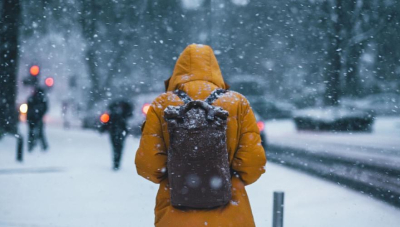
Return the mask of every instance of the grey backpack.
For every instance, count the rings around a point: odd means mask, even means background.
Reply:
[[[217,106],[212,106],[213,102],[227,91],[217,88],[205,101],[197,100],[192,100],[185,92],[178,90],[174,91],[185,103],[181,106],[168,106],[164,111],[164,117],[167,122],[170,139],[170,145],[168,149],[168,160],[167,164],[171,198],[171,204],[176,207],[181,208],[212,208],[222,206],[228,203],[231,198],[231,178],[227,148],[226,141],[226,133],[228,112]]]

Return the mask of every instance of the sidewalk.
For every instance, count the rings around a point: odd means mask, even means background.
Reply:
[[[121,172],[111,172],[111,149],[108,136],[89,131],[72,130],[68,131],[55,127],[49,127],[47,131],[50,148],[49,152],[42,152],[38,149],[31,153],[25,153],[24,163],[15,163],[15,139],[7,136],[0,141],[0,227],[122,227],[142,227],[153,226],[155,197],[158,186],[138,176],[134,164],[135,152],[139,141],[129,136],[126,143]],[[284,226],[303,227],[352,227],[356,226],[369,227],[388,227],[397,226],[400,221],[400,210],[362,194],[343,187],[269,162],[266,167],[266,172],[259,181],[247,188],[257,226],[272,226],[272,191],[281,190],[285,192],[285,211]]]

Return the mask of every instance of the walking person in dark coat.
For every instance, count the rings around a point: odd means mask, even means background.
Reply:
[[[108,130],[110,134],[110,137],[113,149],[113,169],[118,171],[120,164],[124,142],[126,136],[128,131],[127,126],[127,122],[128,118],[132,116],[133,108],[131,104],[123,100],[118,100],[113,102],[108,106],[109,114],[109,121],[103,124],[101,128],[101,132],[102,131]]]
[[[28,103],[27,120],[29,128],[28,145],[28,150],[31,152],[36,145],[37,140],[41,141],[42,150],[47,150],[48,146],[45,136],[43,118],[48,108],[48,101],[44,89],[37,87],[34,91],[32,95],[28,99]]]

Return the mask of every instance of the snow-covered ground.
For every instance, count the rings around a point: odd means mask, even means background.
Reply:
[[[99,134],[92,131],[72,130],[64,130],[57,124],[48,126],[47,131],[50,148],[48,152],[43,152],[38,148],[32,153],[25,153],[24,163],[15,163],[15,139],[9,136],[0,140],[0,227],[117,227],[153,226],[155,197],[158,186],[138,176],[134,164],[135,151],[138,145],[138,140],[129,136],[125,145],[122,169],[118,172],[111,171],[111,150],[108,136]],[[285,191],[284,226],[303,227],[337,227],[371,226],[390,227],[400,225],[400,210],[362,194],[335,184],[268,162],[266,172],[258,182],[247,187],[255,219],[257,226],[272,226],[272,201],[273,191]],[[22,131],[26,136],[26,128],[22,125]]]

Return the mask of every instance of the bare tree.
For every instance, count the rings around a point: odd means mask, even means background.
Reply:
[[[324,8],[326,15],[325,19],[326,27],[326,35],[328,40],[326,54],[327,52],[327,63],[325,75],[325,88],[324,101],[325,105],[329,106],[333,106],[337,105],[340,97],[340,76],[342,68],[342,64],[341,57],[342,50],[341,46],[343,38],[343,4],[342,0],[329,0],[324,2]]]
[[[88,0],[82,2],[82,16],[81,20],[83,35],[87,43],[87,46],[85,52],[85,59],[87,62],[89,76],[91,83],[90,95],[89,108],[95,103],[100,100],[102,96],[102,92],[100,86],[100,80],[99,73],[97,69],[98,63],[98,57],[99,49],[97,41],[99,37],[97,33],[97,23],[98,17],[99,5],[98,1],[94,0]]]
[[[19,30],[20,24],[21,8],[19,0],[4,0],[1,10],[0,33],[1,37],[0,56],[0,135],[4,129],[4,131],[14,133],[17,131],[17,122],[18,122],[15,103],[16,99],[16,87],[19,47],[18,49],[19,39]]]

